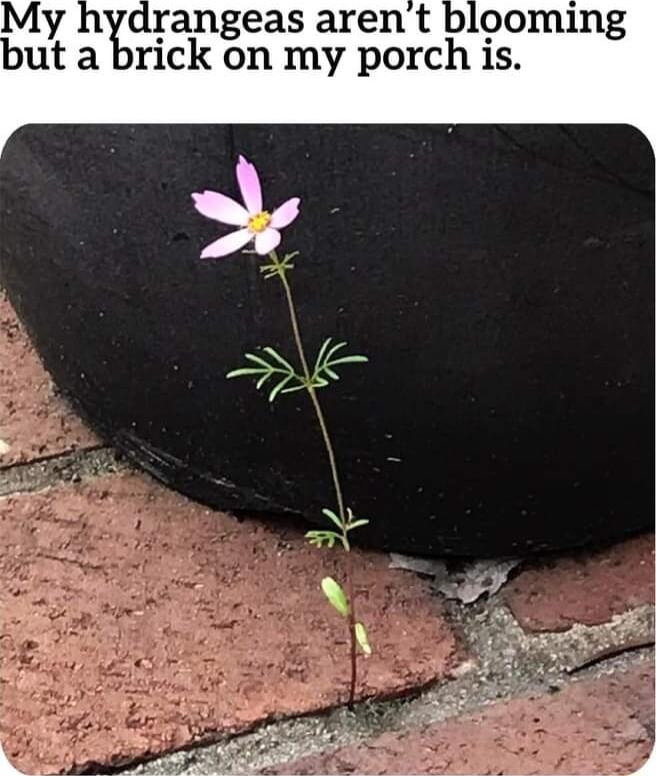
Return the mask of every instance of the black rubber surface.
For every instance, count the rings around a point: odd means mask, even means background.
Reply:
[[[372,523],[360,536],[367,543],[415,553],[500,554],[569,546],[616,537],[653,523],[654,421],[654,161],[649,144],[637,130],[621,126],[28,126],[12,136],[0,160],[1,268],[3,282],[56,381],[102,433],[167,483],[210,504],[231,509],[292,510],[321,521],[320,507],[334,505],[326,462],[307,398],[297,392],[271,405],[246,381],[225,381],[224,373],[242,364],[242,352],[267,344],[294,355],[280,284],[261,280],[255,255],[200,262],[200,249],[221,233],[221,227],[195,212],[189,194],[209,188],[237,195],[233,163],[241,152],[258,166],[269,206],[296,194],[303,199],[301,217],[284,232],[284,248],[301,250],[292,279],[309,351],[315,351],[327,335],[344,338],[371,363],[343,368],[341,382],[321,393],[342,468],[347,503]]]

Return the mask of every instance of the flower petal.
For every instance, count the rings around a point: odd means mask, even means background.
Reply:
[[[255,166],[249,162],[242,156],[240,156],[236,169],[237,178],[244,203],[247,209],[251,215],[255,215],[262,211],[262,196],[259,178]]]
[[[201,252],[201,259],[210,258],[218,258],[223,257],[237,251],[249,242],[252,237],[252,233],[247,229],[242,229],[230,233],[220,238],[209,245]]]
[[[281,241],[281,236],[279,231],[271,227],[267,227],[264,231],[256,235],[255,240],[255,248],[258,254],[264,255],[275,249]]]
[[[218,192],[207,190],[201,193],[193,193],[192,196],[196,208],[201,214],[205,216],[229,225],[245,226],[248,222],[249,214],[247,210],[240,204],[225,195]]]
[[[278,207],[272,214],[270,224],[273,227],[278,229],[285,227],[295,220],[298,215],[299,211],[300,198],[294,197],[288,200]]]

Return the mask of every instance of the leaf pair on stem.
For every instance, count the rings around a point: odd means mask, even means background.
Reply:
[[[350,611],[348,600],[343,588],[330,576],[323,578],[321,585],[324,594],[333,607],[344,617],[348,618]],[[356,622],[354,626],[355,634],[358,644],[366,656],[371,654],[372,650],[368,640],[368,635],[365,627],[362,622]]]
[[[260,354],[248,353],[243,357],[253,365],[231,371],[225,376],[229,379],[246,376],[257,378],[255,389],[259,390],[274,377],[275,384],[269,392],[269,402],[273,402],[279,394],[285,394],[307,389],[310,385],[314,389],[326,387],[332,379],[336,381],[340,379],[335,369],[337,366],[353,363],[365,363],[368,359],[362,355],[341,355],[337,357],[338,351],[347,346],[347,342],[338,342],[332,346],[333,338],[327,338],[321,347],[309,379],[297,371],[293,365],[271,346],[261,348]]]

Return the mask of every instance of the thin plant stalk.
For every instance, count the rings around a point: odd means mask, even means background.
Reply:
[[[357,682],[357,645],[368,657],[372,652],[365,625],[356,619],[353,559],[348,535],[352,531],[369,523],[368,519],[356,519],[351,508],[345,506],[334,449],[317,393],[317,388],[323,388],[340,378],[336,370],[347,364],[368,362],[366,355],[342,352],[347,342],[336,342],[330,336],[322,344],[312,371],[308,364],[287,272],[294,268],[293,260],[299,251],[286,254],[281,260],[273,247],[281,242],[280,230],[293,222],[299,214],[300,197],[291,197],[271,212],[262,209],[263,198],[258,174],[254,165],[240,154],[235,173],[242,197],[243,204],[220,192],[206,190],[191,194],[195,208],[205,217],[240,228],[213,241],[202,250],[200,258],[222,258],[251,243],[259,256],[269,255],[270,263],[259,267],[265,280],[278,276],[283,284],[292,331],[301,366],[300,370],[270,346],[260,348],[258,353],[244,353],[246,365],[225,374],[227,379],[247,377],[254,379],[257,391],[267,384],[269,404],[280,395],[301,390],[307,391],[314,409],[328,458],[339,513],[327,508],[322,509],[322,513],[338,530],[310,530],[305,535],[309,542],[319,548],[326,546],[331,549],[339,541],[347,553],[346,574],[347,592],[332,577],[326,576],[321,581],[321,588],[328,601],[348,623],[350,646],[351,678],[348,706],[353,707]]]
[[[357,680],[357,652],[355,626],[356,626],[353,562],[346,531],[347,517],[334,449],[324,414],[313,383],[301,335],[296,309],[290,284],[283,266],[275,250],[269,254],[272,263],[280,268],[277,274],[280,278],[284,289],[293,336],[303,372],[305,388],[311,400],[321,432],[330,467],[339,516],[342,526],[344,545],[347,551],[346,578],[349,604],[348,619],[351,671],[348,707],[353,709]]]

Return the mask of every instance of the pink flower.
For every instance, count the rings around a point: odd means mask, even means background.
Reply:
[[[275,249],[281,241],[280,229],[290,225],[298,215],[300,199],[296,197],[290,198],[271,213],[263,209],[261,186],[255,166],[241,156],[235,170],[244,205],[221,193],[207,190],[201,193],[191,194],[196,208],[202,215],[225,224],[242,227],[209,244],[201,253],[201,258],[219,258],[237,251],[253,240],[255,249],[258,254],[264,255]]]

